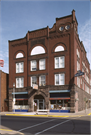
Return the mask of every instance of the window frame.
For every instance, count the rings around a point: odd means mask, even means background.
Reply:
[[[16,88],[24,88],[24,77],[17,77],[16,80]],[[18,85],[17,87],[17,78],[19,80]],[[23,78],[23,86],[22,83],[21,78],[22,80]]]
[[[39,70],[46,70],[46,59],[41,59],[39,61]],[[40,62],[43,60],[44,60],[44,68],[40,68],[41,67]],[[43,66],[43,65],[42,64],[42,66]]]
[[[37,65],[37,61],[35,60],[31,60],[33,61],[30,61],[30,71],[37,71]],[[32,70],[33,68],[32,69],[32,65],[33,67],[32,62],[35,61],[36,65],[35,63],[35,68],[36,70]]]
[[[33,84],[37,84],[37,80],[37,76],[32,76],[30,77],[31,79],[30,85],[31,83],[31,87],[33,87]],[[36,82],[35,80],[36,83],[32,83],[33,78],[32,80],[32,78],[35,77],[36,78]]]
[[[45,86],[46,84],[46,75],[40,75],[39,78],[39,86]],[[43,76],[45,77],[45,80],[43,81],[45,81],[43,85],[42,83],[43,79],[40,78]]]
[[[60,57],[55,57],[54,60],[54,65],[55,69],[64,68],[65,68],[65,56],[58,56]],[[56,67],[56,58],[58,58],[58,63],[59,67]],[[61,58],[63,58],[63,61],[61,63]]]
[[[24,71],[24,62],[17,62],[16,65],[16,73],[23,73]],[[21,63],[23,63],[23,67],[21,71]],[[17,69],[17,63],[18,65],[18,72]]]
[[[58,73],[60,74],[56,74],[54,75],[55,81],[55,85],[65,85],[65,73]],[[59,84],[56,84],[56,75],[58,75],[59,80]],[[61,79],[62,81],[61,75],[64,75],[63,82],[64,83],[62,83]]]

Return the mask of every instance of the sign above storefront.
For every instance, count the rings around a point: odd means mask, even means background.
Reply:
[[[33,89],[39,90],[38,89],[38,85],[37,84],[33,84]]]
[[[83,73],[80,69],[75,75],[75,77],[81,76],[84,75],[84,71]]]

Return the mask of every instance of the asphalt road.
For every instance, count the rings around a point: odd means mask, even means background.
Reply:
[[[42,134],[52,134],[50,135],[57,134],[55,135],[60,134],[90,134],[91,132],[91,128],[90,130],[91,124],[90,126],[91,122],[90,123],[91,119],[91,116],[85,116],[75,117],[59,118],[51,118],[35,117],[21,117],[13,116],[15,117],[11,116],[1,116],[1,125],[13,130],[14,130],[24,133],[26,135],[32,134],[36,135],[40,134],[44,135]]]

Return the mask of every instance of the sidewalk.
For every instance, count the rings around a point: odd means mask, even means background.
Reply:
[[[80,111],[76,113],[54,113],[48,112],[50,113],[39,112],[38,115],[35,113],[37,112],[0,112],[0,115],[11,115],[15,116],[13,115],[18,116],[25,116],[23,115],[27,116],[41,116],[39,115],[45,116],[43,115],[47,116],[45,115],[52,116],[56,116],[54,115],[59,116],[70,116],[83,115],[87,115],[91,113],[91,108],[87,109],[82,111]]]

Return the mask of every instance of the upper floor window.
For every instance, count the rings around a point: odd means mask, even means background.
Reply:
[[[62,57],[55,57],[55,68],[64,68],[65,67],[64,56],[60,56]]]
[[[80,77],[77,77],[77,84],[79,88],[80,86]]]
[[[39,75],[39,86],[45,86],[46,84],[46,76],[45,75],[41,75],[40,77]]]
[[[65,83],[65,74],[63,73],[59,74],[55,74],[55,85],[64,85]]]
[[[16,56],[16,58],[20,58],[24,57],[23,53],[18,53]]]
[[[45,70],[45,59],[40,59],[39,62],[39,70]]]
[[[40,46],[37,46],[33,48],[31,52],[31,55],[44,54],[45,53],[45,49],[44,48]]]
[[[64,51],[64,47],[60,45],[55,48],[55,52]]]
[[[20,73],[24,72],[24,62],[19,62],[21,63],[16,63],[16,73]]]
[[[80,64],[77,60],[77,71],[81,70],[80,69]]]
[[[32,76],[31,79],[31,86],[32,88],[33,84],[37,84],[37,77],[36,76]]]
[[[22,77],[18,78],[16,78],[16,88],[23,88],[24,86],[24,78]]]
[[[78,49],[77,50],[77,55],[80,59],[80,53]]]
[[[31,71],[36,71],[37,69],[37,64],[36,60],[32,60],[34,61],[31,61]]]

